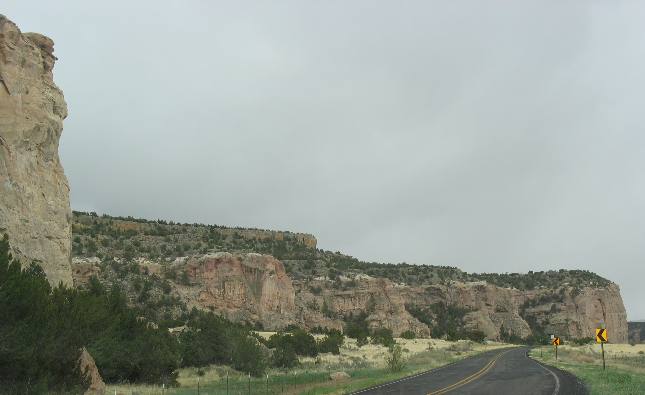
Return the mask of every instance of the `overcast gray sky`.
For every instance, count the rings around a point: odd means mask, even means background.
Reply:
[[[1,10],[24,31],[42,32],[56,41],[55,80],[64,91],[70,112],[61,143],[61,157],[72,188],[72,208],[113,214],[308,232],[316,235],[321,248],[341,251],[365,260],[453,265],[468,271],[500,272],[572,268],[592,270],[620,284],[630,319],[645,318],[645,178],[645,134],[642,129],[645,85],[645,2],[603,1],[446,1],[394,2],[356,1],[225,2],[205,1],[43,1],[5,0]]]

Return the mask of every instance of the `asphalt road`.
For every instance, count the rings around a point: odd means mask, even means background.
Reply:
[[[527,356],[527,347],[491,351],[414,376],[353,393],[363,395],[400,394],[411,395],[473,394],[571,395],[587,394],[585,387],[575,376],[555,368],[545,366]]]

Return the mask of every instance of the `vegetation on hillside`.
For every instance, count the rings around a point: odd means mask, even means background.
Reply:
[[[365,262],[341,253],[310,248],[293,232],[275,232],[272,237],[251,236],[248,232],[257,229],[233,228],[215,225],[183,224],[158,220],[147,220],[128,217],[115,217],[74,211],[72,254],[79,257],[120,258],[128,259],[142,257],[163,262],[173,260],[177,257],[222,251],[233,252],[254,252],[272,255],[284,262],[286,269],[294,279],[309,279],[322,276],[332,279],[338,288],[351,287],[351,283],[341,280],[340,276],[362,273],[375,277],[387,278],[395,282],[413,285],[447,284],[452,281],[483,281],[503,287],[512,287],[523,290],[541,288],[557,288],[565,284],[576,289],[591,286],[603,287],[609,284],[608,280],[586,270],[555,270],[523,273],[466,273],[455,267],[443,266]]]
[[[94,358],[101,375],[107,382],[174,383],[179,366],[203,366],[215,363],[223,363],[253,375],[261,375],[267,367],[268,357],[260,341],[255,338],[248,327],[230,322],[210,312],[193,311],[182,316],[185,330],[178,338],[170,335],[166,327],[161,327],[146,318],[146,309],[132,306],[118,285],[107,288],[94,278],[85,289],[71,289],[61,285],[52,289],[39,265],[33,264],[24,269],[10,254],[8,237],[4,236],[0,243],[0,365],[0,387],[16,393],[40,393],[48,391],[79,392],[88,384],[78,371],[78,362],[82,347],[86,348]]]

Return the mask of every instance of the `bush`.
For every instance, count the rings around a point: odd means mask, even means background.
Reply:
[[[466,332],[466,338],[470,340],[479,343],[485,342],[484,341],[486,337],[485,333],[479,330],[474,330],[472,331]]]
[[[317,344],[315,339],[312,335],[301,329],[297,329],[292,332],[292,342],[294,350],[298,355],[314,357],[317,356],[318,352]]]
[[[403,358],[403,353],[402,349],[399,345],[395,345],[390,347],[389,354],[386,361],[388,368],[391,372],[398,372],[402,371],[405,367],[405,362]]]
[[[321,340],[318,343],[318,353],[331,353],[335,355],[340,355],[340,348],[344,341],[344,337],[341,332],[336,330],[332,330]]]
[[[284,345],[277,346],[273,352],[272,357],[272,365],[276,367],[285,368],[292,368],[298,365],[298,359],[296,354],[292,347],[288,344],[282,344]]]
[[[180,335],[179,342],[182,352],[182,365],[199,367],[214,364],[230,364],[236,369],[257,376],[262,375],[266,369],[267,361],[259,341],[249,330],[241,325],[233,323],[210,312],[204,312],[193,309],[187,323],[188,329]]]
[[[292,350],[297,355],[315,357],[318,353],[318,348],[314,337],[303,330],[298,328],[289,333],[276,333],[269,338],[267,345],[270,348],[282,349],[287,350]]]
[[[416,334],[412,331],[410,330],[408,330],[401,333],[400,337],[406,339],[414,339],[416,338]]]
[[[179,355],[176,342],[166,331],[150,328],[146,321],[139,321],[137,312],[127,306],[125,298],[118,287],[113,287],[108,293],[97,280],[90,280],[89,290],[69,289],[61,285],[52,289],[40,267],[32,264],[28,269],[21,270],[19,263],[11,258],[8,252],[8,237],[0,242],[0,339],[8,339],[0,349],[0,375],[3,388],[16,388],[17,392],[23,392],[19,386],[31,382],[32,388],[44,388],[49,391],[76,392],[85,384],[78,373],[77,364],[81,347],[85,346],[94,358],[102,376],[107,381],[121,381],[155,383],[164,381],[169,384],[174,381],[173,373],[179,366]]]
[[[577,345],[584,345],[592,343],[595,341],[594,338],[590,337],[582,337],[584,338],[572,339],[571,342]]]
[[[367,315],[364,311],[356,315],[351,315],[345,320],[345,324],[344,333],[347,337],[358,339],[366,339],[369,334],[369,330],[367,320],[366,322]]]
[[[392,330],[390,329],[381,328],[373,331],[371,336],[371,340],[373,344],[380,344],[386,347],[392,347],[395,343],[393,337]]]

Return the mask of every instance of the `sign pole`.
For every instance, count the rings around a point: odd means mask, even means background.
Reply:
[[[555,358],[557,362],[558,359],[558,346],[556,343],[555,348]]]
[[[605,342],[601,343],[602,354],[603,362],[603,370],[605,370],[605,356],[604,347],[604,343]]]

